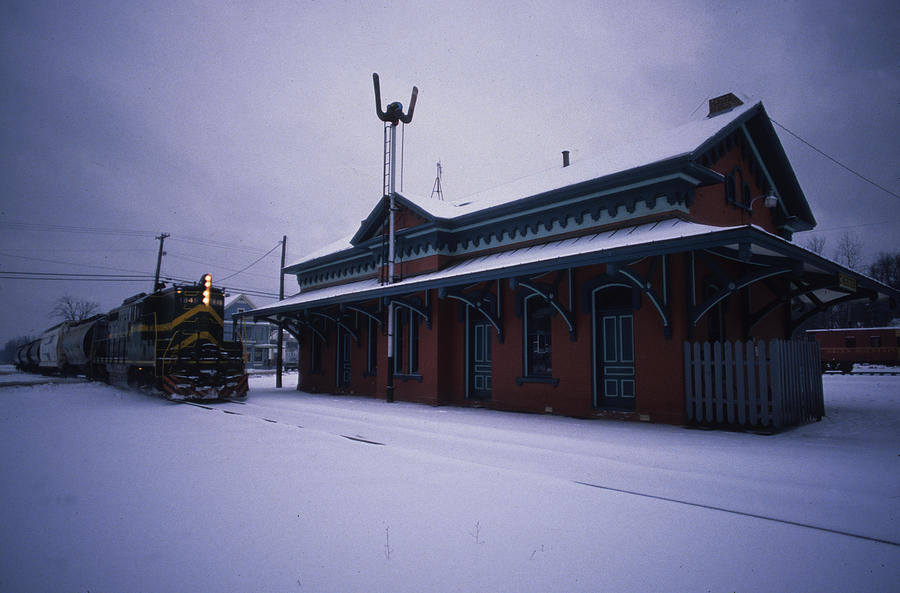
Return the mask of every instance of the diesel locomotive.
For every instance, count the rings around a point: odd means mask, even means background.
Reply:
[[[170,399],[202,400],[245,397],[249,388],[241,343],[224,341],[224,292],[213,286],[210,274],[205,274],[197,284],[166,286],[150,294],[142,293],[129,298],[111,312],[79,322],[65,322],[47,330],[39,339],[18,347],[16,363],[20,369],[31,372],[73,374],[78,373],[115,384],[158,389]]]

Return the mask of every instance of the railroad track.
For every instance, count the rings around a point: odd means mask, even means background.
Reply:
[[[840,371],[827,371],[822,374],[824,375],[839,375],[852,376],[856,375],[875,376],[896,376],[900,375],[900,370],[873,370],[871,371],[853,371],[849,373],[843,373]]]
[[[75,378],[49,377],[45,379],[35,380],[26,380],[22,381],[16,380],[10,380],[0,379],[0,388],[11,387],[22,387],[43,385],[52,384],[69,384],[86,383],[88,379],[80,378]]]

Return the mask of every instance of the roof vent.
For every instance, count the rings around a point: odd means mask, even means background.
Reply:
[[[732,93],[729,93],[709,100],[709,112],[708,117],[712,117],[721,113],[727,112],[736,107],[743,105],[743,101]]]

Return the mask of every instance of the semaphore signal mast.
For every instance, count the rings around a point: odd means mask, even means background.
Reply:
[[[396,199],[396,130],[399,123],[409,124],[412,119],[418,92],[417,86],[413,86],[408,112],[404,114],[401,102],[392,102],[382,111],[379,78],[377,73],[373,73],[373,79],[375,95],[376,113],[385,126],[384,135],[385,146],[384,155],[384,197],[389,201],[389,223],[387,265],[387,275],[382,274],[382,282],[389,284],[395,282],[395,221]],[[393,390],[394,342],[393,338],[394,326],[394,308],[392,304],[388,306],[388,366],[387,370],[388,382],[386,392],[386,402],[393,402]]]

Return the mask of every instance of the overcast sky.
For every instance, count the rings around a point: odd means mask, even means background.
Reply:
[[[160,232],[168,233],[162,275],[193,280],[210,270],[217,282],[255,262],[287,235],[288,261],[352,232],[381,196],[382,124],[375,115],[371,73],[380,73],[383,102],[408,102],[413,84],[420,88],[413,123],[406,127],[403,189],[406,193],[430,196],[437,161],[442,161],[444,199],[452,200],[560,165],[560,150],[570,149],[574,163],[629,138],[678,125],[706,107],[707,98],[732,91],[760,98],[772,118],[840,162],[896,194],[900,192],[900,15],[895,2],[598,2],[488,2],[341,2],[337,1],[247,2],[0,1],[0,272],[23,271],[153,275]],[[900,199],[867,183],[776,127],[816,217],[830,257],[843,233],[851,232],[864,244],[863,259],[900,248]],[[0,279],[0,345],[15,335],[36,334],[53,324],[46,314],[62,293],[98,301],[104,311],[153,285],[149,279],[126,283]],[[224,281],[229,286],[276,294],[280,251],[276,250],[246,271]],[[287,279],[287,294],[297,291],[295,280]]]

